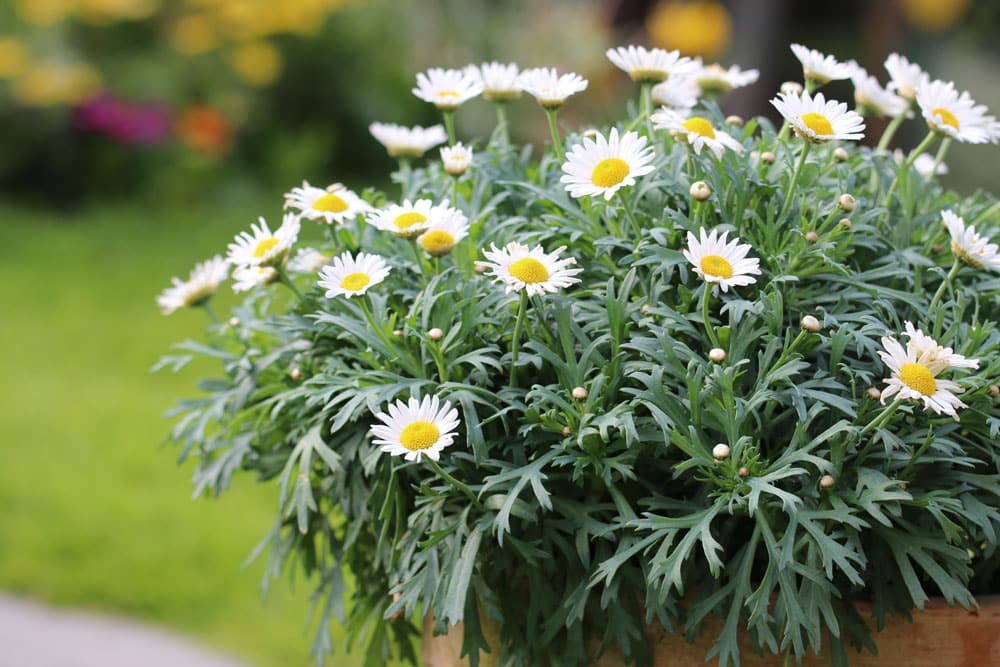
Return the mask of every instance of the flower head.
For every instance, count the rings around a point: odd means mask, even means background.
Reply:
[[[954,256],[972,268],[979,269],[983,268],[1000,269],[1000,255],[998,255],[998,245],[977,233],[974,226],[967,226],[962,218],[956,215],[951,211],[942,211],[942,219],[951,236],[951,248]]]
[[[901,399],[922,402],[926,410],[932,410],[938,414],[946,414],[958,420],[957,409],[967,407],[955,394],[962,392],[962,388],[955,382],[941,379],[936,376],[951,366],[949,361],[938,353],[932,352],[930,348],[937,348],[937,342],[921,334],[917,344],[912,336],[910,342],[905,349],[894,337],[883,337],[881,341],[885,351],[878,351],[879,356],[891,372],[891,377],[883,381],[887,386],[881,393],[881,401],[884,405],[887,398],[898,394]]]
[[[694,76],[674,76],[652,88],[651,95],[653,102],[657,105],[664,106],[679,111],[688,111],[697,104],[701,90]]]
[[[281,226],[272,233],[264,218],[259,217],[259,225],[251,225],[252,234],[245,231],[241,232],[228,247],[228,261],[235,266],[272,266],[279,265],[286,259],[291,246],[296,241],[300,228],[298,215],[286,212]]]
[[[915,351],[919,362],[938,371],[947,368],[962,368],[977,369],[979,365],[978,359],[969,359],[961,355],[954,353],[952,348],[940,346],[933,338],[923,333],[921,329],[916,329],[910,321],[905,321],[903,335],[908,336],[907,348]]]
[[[540,105],[546,108],[557,108],[563,105],[567,98],[576,93],[586,90],[589,81],[574,73],[568,73],[560,76],[554,68],[534,68],[523,71],[518,79],[518,85],[521,90],[533,96]]]
[[[906,100],[892,92],[882,87],[876,78],[863,69],[860,65],[856,65],[851,77],[852,82],[855,90],[854,95],[856,103],[876,116],[885,116],[894,118],[905,112],[908,105]]]
[[[300,273],[317,273],[324,266],[330,262],[331,257],[313,248],[300,248],[294,257],[289,260],[288,265],[288,270]]]
[[[860,115],[853,111],[848,110],[847,105],[833,100],[826,101],[822,93],[817,93],[815,97],[810,97],[807,91],[799,95],[780,93],[771,103],[791,125],[798,135],[811,143],[825,143],[832,140],[859,140],[863,138],[864,122]]]
[[[469,222],[467,217],[459,210],[442,205],[438,210],[438,214],[434,216],[430,225],[417,239],[417,243],[425,252],[434,257],[441,257],[451,252],[455,245],[469,235]]]
[[[439,210],[431,200],[423,199],[412,202],[405,200],[402,205],[391,204],[384,209],[375,211],[368,216],[367,222],[379,229],[404,238],[413,238],[425,231],[432,224],[434,216],[438,214]],[[447,207],[446,203],[440,206]]]
[[[307,181],[303,181],[303,185],[293,189],[285,195],[284,209],[296,209],[300,218],[323,221],[327,224],[342,224],[356,216],[370,211],[371,207],[353,192],[340,184],[333,184],[324,189],[311,186]]]
[[[467,72],[451,69],[431,68],[425,73],[417,73],[417,87],[412,90],[413,94],[424,101],[434,104],[439,110],[454,110],[470,99],[480,95],[483,91],[483,84]]]
[[[884,65],[891,78],[890,82],[887,87],[889,91],[894,92],[904,99],[911,102],[916,99],[917,90],[923,85],[929,82],[929,77],[919,65],[911,63],[908,59],[901,55],[892,52],[887,58]]]
[[[240,266],[233,270],[233,291],[237,293],[248,291],[258,286],[262,286],[270,284],[278,280],[280,276],[279,272],[274,268],[270,266]]]
[[[759,70],[753,69],[744,71],[740,67],[735,65],[725,68],[719,64],[715,63],[702,66],[695,72],[693,79],[703,93],[716,94],[723,94],[733,89],[747,86],[756,82],[759,77]]]
[[[760,275],[759,258],[746,258],[751,246],[747,244],[740,244],[736,237],[727,243],[728,232],[723,232],[720,237],[716,229],[707,234],[703,227],[699,232],[700,240],[690,230],[687,235],[687,248],[683,250],[684,256],[693,266],[696,273],[708,283],[718,284],[724,293],[731,286],[744,286],[757,282],[751,275]]]
[[[156,301],[164,315],[168,315],[180,308],[200,305],[206,302],[217,290],[219,283],[227,278],[229,271],[229,263],[218,254],[210,259],[196,265],[185,282],[176,277],[171,278],[172,286],[167,288],[157,297]]]
[[[519,71],[517,65],[512,63],[504,64],[497,62],[491,62],[478,65],[470,65],[465,68],[465,72],[478,82],[483,88],[482,96],[488,101],[501,102],[521,97],[522,91],[518,84]]]
[[[922,152],[914,161],[913,164],[914,169],[925,178],[929,178],[938,175],[944,175],[948,173],[948,166],[942,162],[938,162],[934,156]],[[900,150],[901,158],[897,161],[901,163],[904,159]]]
[[[374,254],[358,253],[356,258],[351,256],[350,252],[346,252],[339,256],[334,257],[330,264],[320,269],[318,285],[327,289],[325,296],[330,298],[342,295],[348,297],[364,295],[369,288],[383,281],[390,274],[390,269],[382,257]]]
[[[465,173],[471,164],[473,156],[472,148],[465,146],[460,142],[452,146],[447,146],[440,149],[441,158],[446,172],[453,176],[459,176]]]
[[[564,174],[560,179],[572,197],[603,195],[607,201],[622,187],[635,185],[637,178],[653,171],[654,148],[647,146],[647,139],[634,132],[627,132],[620,138],[617,128],[613,128],[608,138],[598,133],[594,139],[585,137],[570,150],[562,167]]]
[[[447,141],[446,131],[442,125],[435,125],[427,128],[420,126],[409,128],[396,124],[376,123],[369,125],[369,131],[375,139],[385,146],[389,155],[393,157],[421,157],[429,149]]]
[[[677,136],[684,137],[694,150],[696,154],[700,154],[703,148],[707,148],[713,152],[717,158],[721,158],[723,153],[727,149],[740,153],[744,151],[742,144],[726,132],[717,128],[705,117],[692,115],[686,116],[668,109],[662,109],[651,116],[654,127],[668,130]]]
[[[424,396],[422,400],[411,398],[405,403],[399,400],[388,405],[388,413],[379,412],[374,415],[382,423],[373,425],[370,430],[374,444],[382,446],[380,450],[394,456],[402,455],[408,461],[419,461],[423,455],[436,461],[440,458],[441,451],[452,444],[460,422],[457,409],[447,400],[442,403],[436,395]]]
[[[488,275],[493,276],[495,282],[504,282],[506,292],[526,291],[529,296],[541,295],[547,292],[554,292],[581,281],[575,275],[580,273],[583,269],[566,268],[576,263],[575,258],[558,259],[559,254],[566,249],[564,245],[551,253],[545,253],[541,246],[530,248],[513,241],[500,250],[493,243],[490,250],[483,250],[484,256],[491,261],[483,262]]]
[[[792,44],[790,48],[802,64],[804,76],[807,80],[811,80],[821,85],[833,80],[848,79],[851,75],[851,69],[849,65],[837,61],[833,56],[827,55],[799,44]]]
[[[674,75],[687,75],[693,73],[698,67],[698,63],[690,58],[680,56],[679,50],[669,51],[659,48],[647,49],[641,46],[628,46],[608,49],[606,53],[609,60],[616,66],[627,73],[634,82],[661,82]]]
[[[973,144],[994,143],[998,142],[996,118],[987,114],[987,108],[983,105],[977,105],[968,92],[958,93],[953,83],[936,80],[932,82],[926,82],[917,89],[916,99],[922,114],[930,129],[942,136]]]

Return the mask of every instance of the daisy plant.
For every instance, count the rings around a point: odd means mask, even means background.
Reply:
[[[415,93],[450,115],[461,104],[540,104],[548,111],[554,151],[512,144],[503,130],[458,144],[444,129],[372,125],[372,147],[399,157],[400,198],[357,184],[291,188],[277,230],[261,218],[220,253],[155,298],[163,312],[205,305],[228,277],[239,302],[207,320],[203,342],[184,341],[159,364],[183,373],[217,369],[196,395],[175,408],[169,438],[193,471],[196,494],[220,495],[242,474],[274,487],[279,511],[255,553],[268,557],[267,577],[289,570],[312,585],[315,656],[334,650],[329,626],[343,622],[366,667],[417,662],[420,628],[428,657],[454,645],[447,664],[563,665],[692,662],[794,664],[810,654],[844,665],[856,650],[875,650],[888,617],[917,615],[933,594],[969,609],[1000,580],[1000,474],[996,464],[1000,421],[1000,305],[998,290],[1000,203],[989,195],[948,192],[937,179],[941,162],[918,146],[900,155],[862,145],[864,119],[815,87],[854,74],[856,101],[866,112],[927,126],[932,139],[993,143],[997,122],[970,97],[897,55],[889,57],[886,87],[859,68],[797,46],[806,78],[774,94],[769,119],[726,117],[722,90],[754,83],[758,75],[738,65],[724,69],[638,46],[613,49],[607,57],[649,91],[657,110],[633,105],[610,125],[560,132],[554,113],[571,96],[585,97],[588,82],[574,74],[495,63],[421,73]],[[438,146],[442,160],[408,163]]]

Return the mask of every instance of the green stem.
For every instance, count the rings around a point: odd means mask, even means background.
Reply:
[[[711,291],[711,284],[705,281],[702,302],[702,315],[705,328],[713,347],[722,347],[714,328],[712,327],[709,314],[709,299]]]
[[[868,433],[885,425],[902,402],[902,399],[896,398],[890,405],[885,407],[879,415],[865,426],[858,434],[859,439],[863,437]]]
[[[899,185],[902,178],[908,175],[913,163],[917,157],[926,151],[937,137],[936,132],[930,131],[921,143],[912,151],[908,157],[900,167],[896,177],[892,183],[884,201],[883,206],[888,207],[896,190]]]
[[[565,162],[564,154],[556,117],[557,113],[557,109],[553,108],[545,108],[545,112],[547,116],[550,131],[553,141],[553,147],[560,162]]]
[[[499,101],[494,103],[497,117],[497,131],[501,146],[507,146],[510,144],[506,104],[508,103],[504,101]]]
[[[433,459],[428,456],[422,456],[421,459],[440,477],[452,487],[467,496],[470,500],[477,508],[482,510],[483,506],[474,492],[465,484],[448,473]]]
[[[783,220],[791,205],[801,172],[806,162],[807,157],[811,147],[811,143],[804,141],[803,148],[787,190],[785,200],[781,210],[776,219],[776,222]]]
[[[628,202],[627,198],[624,194],[622,189],[619,189],[617,193],[619,200],[622,204],[634,232],[637,240],[641,237],[641,228],[638,223]]]
[[[640,113],[647,126],[647,134],[651,139],[653,136],[653,130],[651,122],[651,117],[653,109],[652,95],[651,91],[654,83],[648,81],[640,83]]]
[[[772,372],[780,368],[784,363],[788,356],[792,354],[800,342],[806,338],[809,334],[806,330],[800,329],[799,333],[788,348],[784,350],[778,360],[771,367]]]
[[[210,299],[205,299],[200,305],[209,318],[212,324],[219,325],[219,320],[213,308],[210,303]]]
[[[959,271],[961,264],[961,260],[955,258],[951,269],[932,298],[927,310],[930,315],[933,316],[932,312],[945,291]]]
[[[441,351],[440,346],[437,341],[431,341],[429,343],[428,348],[434,361],[438,371],[439,379],[441,384],[447,383],[449,380],[447,369],[445,365],[443,355]]]
[[[451,179],[452,181],[451,186],[452,204],[455,208],[459,208],[458,191],[458,183],[459,177],[454,175]]]
[[[912,105],[912,101],[907,101],[906,106],[899,115],[894,118],[886,127],[876,147],[876,151],[883,151],[887,149],[892,139],[906,117]]]
[[[379,325],[374,316],[368,295],[363,295],[358,298],[358,303],[369,325],[378,337],[385,345],[388,350],[396,353],[408,372],[414,377],[425,377],[424,370],[420,362],[406,351],[398,349],[391,337],[387,335],[383,327]]]
[[[456,143],[456,136],[454,124],[454,110],[448,109],[443,109],[442,114],[450,146],[454,146]]]
[[[814,92],[824,85],[820,83],[809,77],[804,77],[804,88],[807,93],[812,96]]]
[[[781,143],[785,143],[787,140],[790,134],[791,125],[787,119],[785,119],[778,134],[778,141]]]
[[[284,284],[295,294],[299,301],[303,303],[305,302],[305,298],[288,275],[284,267],[279,266],[275,266],[279,276],[279,280]]]
[[[408,157],[399,157],[398,159],[400,174],[401,172],[401,199],[405,200],[409,198],[409,192],[411,183],[412,173],[410,158]]]
[[[935,158],[931,172],[931,178],[935,178],[937,175],[938,169],[942,163],[950,147],[952,140],[949,136],[943,139]]]
[[[520,297],[517,316],[511,342],[511,364],[509,376],[509,384],[511,388],[515,387],[517,362],[519,352],[520,338],[523,327],[526,314],[528,298],[526,290],[520,291]]]

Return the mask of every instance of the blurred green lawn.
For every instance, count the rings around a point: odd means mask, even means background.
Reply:
[[[264,211],[250,202],[230,208],[160,210],[137,206],[88,211],[71,215],[0,206],[0,349],[7,350],[0,393],[0,588],[50,603],[119,613],[179,630],[258,665],[308,665],[312,631],[306,631],[309,585],[301,580],[292,592],[287,579],[275,582],[263,602],[259,590],[262,563],[242,568],[246,556],[274,521],[277,487],[242,478],[219,500],[191,501],[191,465],[176,466],[176,450],[159,446],[169,425],[160,415],[180,397],[194,394],[200,368],[150,374],[149,368],[171,343],[201,334],[205,315],[200,311],[161,316],[153,300],[172,275],[186,275],[195,262],[218,251],[261,212],[278,221],[280,199]],[[357,663],[340,648],[327,665],[345,666]],[[341,647],[343,633],[334,628],[336,646]]]

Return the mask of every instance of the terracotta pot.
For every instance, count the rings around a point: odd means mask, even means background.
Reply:
[[[948,606],[943,600],[933,599],[926,604],[924,612],[915,612],[912,624],[901,617],[890,617],[884,630],[875,636],[879,656],[849,650],[850,666],[855,667],[979,667],[1000,666],[1000,596],[985,596],[978,598],[980,610],[971,612],[959,607]],[[654,642],[654,667],[701,667],[723,623],[715,618],[705,621],[705,632],[692,644],[661,629],[650,632],[650,637]],[[429,615],[425,620],[423,636],[423,658],[427,667],[469,667],[468,659],[459,659],[461,644],[461,626],[453,626],[447,635],[433,636],[434,622]],[[744,667],[772,667],[781,661],[774,655],[759,656],[753,653],[749,637],[744,637],[742,656]],[[625,667],[621,656],[605,655],[596,663],[597,667]],[[810,655],[801,663],[806,667],[828,666],[830,662],[827,656],[817,657]],[[481,667],[495,667],[497,660],[495,655],[481,654]],[[485,634],[492,645],[497,634],[496,629],[484,627]],[[866,616],[866,610],[859,605],[859,611]]]

